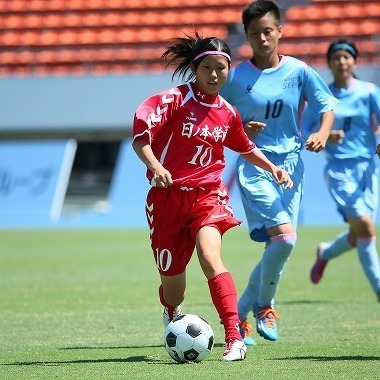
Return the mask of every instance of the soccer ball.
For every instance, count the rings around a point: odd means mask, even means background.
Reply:
[[[214,344],[214,335],[211,326],[202,318],[193,314],[185,314],[177,317],[169,323],[165,331],[164,337],[165,347],[171,358],[180,363],[193,362],[200,362],[210,355]]]

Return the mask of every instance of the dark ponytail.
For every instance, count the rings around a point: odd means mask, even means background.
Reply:
[[[193,80],[195,76],[191,69],[192,64],[195,72],[204,57],[213,52],[219,52],[227,58],[230,66],[231,62],[231,54],[230,49],[224,41],[216,37],[212,37],[202,38],[197,31],[194,31],[194,37],[184,33],[185,37],[174,38],[170,40],[167,50],[162,55],[160,59],[167,60],[166,69],[170,66],[176,66],[173,74],[172,79],[177,75],[184,80],[187,74],[186,81]]]

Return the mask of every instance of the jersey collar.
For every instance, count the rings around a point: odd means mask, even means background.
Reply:
[[[220,105],[220,101],[219,94],[214,95],[210,95],[206,94],[199,89],[195,82],[190,82],[189,84],[193,93],[194,98],[200,103],[203,105],[207,105],[213,107],[217,107]]]

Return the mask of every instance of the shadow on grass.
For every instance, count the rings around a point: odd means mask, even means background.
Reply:
[[[0,364],[2,366],[33,366],[37,365],[42,366],[57,366],[69,364],[85,364],[108,363],[117,363],[144,362],[151,364],[180,365],[173,361],[164,361],[159,359],[146,356],[131,356],[133,357],[121,358],[95,359],[86,359],[66,361],[42,361],[20,362],[6,363]],[[291,357],[271,359],[276,361],[287,360],[306,360],[326,362],[337,361],[380,361],[380,356],[305,356],[298,356],[296,357]]]
[[[165,364],[177,364],[174,362],[168,361],[168,362],[146,356],[131,356],[133,357],[121,358],[95,359],[84,359],[74,360],[64,361],[66,360],[60,361],[40,361],[20,362],[6,363],[0,364],[2,366],[32,366],[36,365],[45,366],[56,366],[70,364],[84,364],[89,363],[87,364],[106,363],[117,363],[140,362],[154,363]]]
[[[160,348],[158,347],[164,348],[164,344],[158,344],[154,345],[145,345],[131,346],[133,345],[127,346],[111,346],[107,347],[95,346],[83,346],[65,347],[57,348],[60,350],[93,350],[114,349],[137,349],[142,348],[140,349],[151,348]],[[215,342],[214,347],[221,347],[224,345],[221,343],[216,343]]]
[[[327,361],[325,362],[334,361],[370,361],[375,360],[373,361],[378,361],[380,360],[380,356],[368,356],[357,355],[353,356],[306,356],[288,357],[282,358],[268,359],[277,361],[282,360],[301,360],[322,361]]]
[[[149,364],[179,365],[175,362],[170,360],[167,361],[149,356],[130,356],[132,357],[120,358],[92,359],[63,360],[61,361],[36,361],[22,362],[4,363],[0,364],[0,366],[32,366],[36,365],[45,366],[56,366],[70,364],[80,364],[111,363],[145,362]],[[59,348],[59,350],[78,350],[85,349],[83,350],[94,349],[102,350],[105,349],[117,349],[140,348],[147,348],[164,347],[161,345],[150,345],[148,346],[124,346],[102,347],[67,347]],[[224,345],[220,343],[216,343],[213,347],[221,347]]]
[[[107,346],[109,347],[103,346],[83,346],[65,347],[61,347],[57,349],[62,350],[93,350],[114,349],[126,349],[151,348],[164,347],[163,344],[157,344],[155,345],[145,345],[131,346],[133,345],[127,346]]]

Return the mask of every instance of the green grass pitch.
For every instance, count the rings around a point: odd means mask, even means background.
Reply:
[[[285,270],[276,299],[276,309],[281,318],[278,324],[280,339],[276,342],[269,342],[254,334],[257,346],[249,347],[246,360],[232,363],[221,363],[223,330],[209,296],[207,284],[194,254],[188,269],[188,286],[183,311],[200,315],[210,323],[215,333],[215,347],[210,356],[201,363],[180,365],[171,360],[163,346],[162,308],[159,302],[157,291],[159,279],[150,249],[147,229],[135,230],[38,230],[0,231],[0,379],[30,380],[73,379],[137,379],[222,380],[245,379],[378,379],[380,375],[380,306],[363,273],[355,249],[328,264],[324,278],[318,286],[309,281],[309,271],[315,257],[315,247],[319,241],[328,240],[345,227],[299,227],[298,242]],[[239,294],[243,290],[252,267],[261,256],[262,244],[250,242],[244,226],[227,232],[223,240],[223,257],[226,265],[234,276]]]

